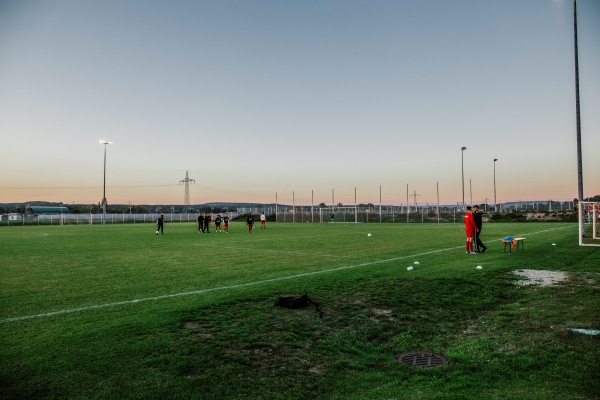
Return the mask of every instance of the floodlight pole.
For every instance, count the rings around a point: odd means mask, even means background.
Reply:
[[[407,184],[406,201],[407,207],[406,205],[407,217],[407,224],[409,221],[410,206],[409,203],[408,184]]]
[[[332,213],[334,213],[335,207],[334,193],[334,189],[332,187]]]
[[[113,143],[110,141],[104,140],[100,140],[99,143],[104,145],[104,169],[103,190],[102,208],[103,216],[102,221],[103,225],[105,223],[106,215],[106,206],[107,202],[106,197],[106,153],[107,155],[106,147],[107,145]]]
[[[473,180],[469,179],[469,183],[470,197],[470,204],[473,205],[472,194],[472,181]]]
[[[438,223],[440,222],[440,218],[439,201],[439,182],[436,182],[436,186],[437,200],[437,221]]]
[[[358,212],[357,207],[357,190],[356,186],[354,191],[355,209],[355,222],[356,224],[358,220],[357,217]]]
[[[293,204],[292,215],[293,221],[291,222],[295,222],[295,192],[294,190],[292,194],[293,196]]]
[[[574,46],[575,68],[576,103],[576,115],[577,137],[577,152],[578,186],[578,209],[579,231],[579,244],[583,245],[583,211],[582,202],[584,198],[583,189],[582,164],[581,135],[580,106],[579,80],[578,59],[577,19],[576,0],[573,1],[574,13]]]
[[[380,202],[379,209],[379,214],[380,224],[382,221],[382,188],[380,184],[379,193],[379,198]]]
[[[462,204],[464,210],[465,204],[464,183],[464,150],[466,150],[468,148],[463,146],[461,149],[461,162],[462,182]]]
[[[496,162],[499,160],[496,158],[493,159],[493,164],[494,168],[493,169],[494,173],[493,177],[494,189],[494,212],[497,212],[497,208],[496,191]]]

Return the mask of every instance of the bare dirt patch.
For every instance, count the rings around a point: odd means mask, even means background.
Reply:
[[[392,312],[392,310],[391,309],[377,308],[373,308],[372,311],[377,315],[391,316]]]
[[[192,321],[188,321],[183,324],[183,329],[190,330],[196,330],[200,328],[200,324],[197,322]]]
[[[372,308],[371,310],[375,315],[377,320],[378,319],[392,321],[395,319],[392,315],[392,311],[391,309],[381,308]]]
[[[528,269],[520,269],[513,272],[516,275],[523,277],[524,279],[517,281],[515,284],[519,286],[524,286],[533,285],[546,287],[551,286],[568,279],[568,273],[561,271],[538,270]]]

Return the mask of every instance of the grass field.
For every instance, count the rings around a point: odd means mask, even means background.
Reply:
[[[269,224],[267,230],[248,233],[244,225],[233,222],[230,233],[198,234],[193,223],[166,223],[164,236],[155,236],[153,224],[75,226],[7,227],[0,229],[0,325],[0,398],[117,399],[600,399],[600,337],[569,332],[569,328],[600,329],[600,248],[577,247],[577,223],[487,223],[482,236],[490,251],[479,255],[465,255],[463,224]],[[553,287],[517,286],[512,271],[522,268],[568,272],[569,279]],[[448,365],[436,368],[411,368],[397,361],[394,355],[411,350],[433,351],[447,356]],[[279,295],[307,293],[320,306],[322,318],[314,306],[294,310],[273,306]],[[527,236],[525,249],[504,253],[499,239],[508,235]]]

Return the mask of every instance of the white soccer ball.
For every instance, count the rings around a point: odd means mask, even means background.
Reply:
[[[556,244],[554,243],[552,243],[552,246],[556,246]]]
[[[409,271],[413,270],[413,267],[412,266],[408,266],[407,269]]]
[[[367,233],[369,234],[366,236],[371,237],[372,236],[371,233]]]
[[[159,231],[156,231],[156,235],[160,234],[159,233]]]
[[[480,265],[479,265],[475,268],[480,269],[484,268]]]
[[[415,261],[414,264],[418,265],[421,263],[419,261]]]

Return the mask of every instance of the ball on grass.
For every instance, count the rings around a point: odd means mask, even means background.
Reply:
[[[366,236],[371,237],[372,236],[371,233],[367,233],[369,234]]]
[[[480,269],[484,268],[480,265],[479,265],[475,268]]]
[[[419,261],[415,261],[414,264],[418,265],[421,263]]]
[[[407,269],[409,271],[413,270],[413,267],[412,266],[408,266]]]

